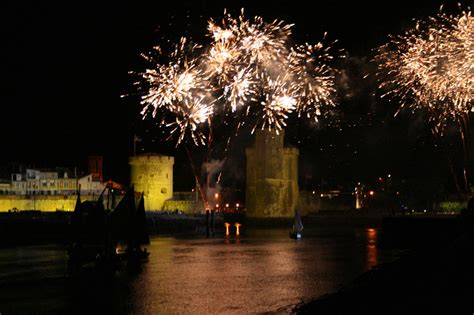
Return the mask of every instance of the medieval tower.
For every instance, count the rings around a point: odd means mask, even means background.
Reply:
[[[283,142],[285,133],[281,130],[277,136],[276,131],[258,130],[256,133],[255,147],[246,149],[247,165],[246,203],[247,211],[247,215],[251,217],[292,217],[297,206],[299,190],[298,187],[298,159],[299,151],[295,148],[285,148]]]
[[[102,183],[103,181],[103,157],[101,156],[89,156],[88,161],[88,169],[90,174],[92,174],[92,177],[96,180]]]
[[[134,156],[129,158],[129,162],[131,171],[131,182],[134,186],[135,192],[144,192],[145,196],[145,210],[149,211],[158,210],[162,210],[165,201],[173,197],[173,171],[174,157],[156,154],[145,154]]]

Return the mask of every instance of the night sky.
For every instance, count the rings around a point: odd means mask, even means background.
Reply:
[[[20,162],[40,167],[69,166],[85,167],[88,154],[103,155],[106,178],[127,181],[127,158],[133,151],[133,133],[138,134],[144,141],[138,145],[140,152],[159,152],[176,156],[175,173],[176,189],[188,189],[192,185],[189,164],[182,148],[174,149],[174,143],[165,143],[160,132],[149,122],[142,122],[139,116],[140,106],[132,84],[135,78],[127,72],[142,70],[145,64],[140,55],[164,39],[176,40],[182,35],[191,36],[196,41],[205,43],[206,22],[209,17],[220,18],[225,7],[236,15],[243,6],[247,17],[260,14],[267,21],[278,19],[294,24],[293,37],[295,42],[318,42],[326,30],[330,41],[337,40],[336,49],[345,49],[348,58],[335,64],[346,76],[340,79],[340,108],[333,121],[316,124],[292,120],[287,132],[287,143],[300,148],[300,184],[302,188],[313,189],[323,182],[327,185],[349,185],[358,180],[369,181],[388,174],[401,178],[442,179],[448,176],[448,168],[441,152],[419,114],[404,113],[394,118],[396,103],[380,102],[373,77],[362,79],[364,75],[372,73],[374,65],[369,62],[373,49],[387,41],[389,34],[399,34],[413,25],[412,18],[423,18],[437,13],[443,1],[314,1],[310,8],[307,1],[197,1],[174,1],[165,4],[161,1],[117,1],[104,3],[85,1],[63,4],[33,1],[4,1],[0,4],[1,42],[0,56],[1,68],[0,102],[1,106],[0,132],[2,139],[1,164]],[[227,163],[228,175],[224,180],[224,185],[242,187],[245,169],[243,148],[251,143],[251,136],[244,132],[231,150]],[[447,130],[445,141],[453,153],[458,149],[456,134],[453,128]],[[456,2],[445,2],[445,10],[456,12]],[[121,98],[125,93],[133,96]],[[464,6],[474,3],[468,0]]]

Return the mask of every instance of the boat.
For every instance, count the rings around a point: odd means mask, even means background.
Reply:
[[[296,210],[295,213],[294,219],[294,223],[292,229],[290,233],[290,238],[297,239],[301,239],[302,237],[303,223],[302,225],[301,215],[299,210]]]
[[[295,239],[301,239],[302,235],[301,233],[294,233],[293,231],[291,232],[290,233],[290,238]]]
[[[141,260],[146,259],[149,255],[148,251],[141,245],[146,245],[150,243],[149,235],[147,229],[147,225],[144,204],[144,193],[140,194],[138,205],[135,207],[136,194],[133,186],[131,186],[117,206],[110,214],[110,228],[113,241],[115,245],[115,251],[120,260]]]
[[[149,252],[141,246],[150,243],[144,205],[144,193],[140,194],[138,205],[136,206],[135,201],[137,196],[132,185],[122,199],[111,212],[104,209],[103,197],[106,187],[97,201],[81,201],[80,191],[78,191],[75,208],[71,218],[71,234],[70,243],[67,250],[69,266],[71,271],[77,271],[88,265],[103,271],[114,271],[119,267],[118,262],[124,260],[131,262],[141,261],[149,257]]]
[[[108,227],[108,217],[103,205],[103,192],[96,201],[87,201],[81,202],[80,192],[78,190],[75,208],[71,218],[71,225],[70,243],[67,250],[69,266],[73,269],[79,269],[83,266],[89,264],[102,268],[106,266],[108,268],[115,263],[114,250]]]

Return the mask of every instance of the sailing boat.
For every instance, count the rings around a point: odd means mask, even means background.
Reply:
[[[112,212],[110,216],[110,223],[112,239],[116,247],[116,254],[122,259],[142,259],[147,258],[149,254],[146,249],[141,248],[141,245],[149,244],[149,237],[146,224],[146,219],[144,205],[144,197],[142,193],[137,208],[135,205],[135,193],[134,188],[132,185],[117,206]]]
[[[150,240],[147,225],[146,215],[145,211],[144,202],[144,193],[142,193],[139,200],[136,211],[134,221],[133,229],[133,233],[136,237],[135,239],[138,246],[148,244],[150,244]]]
[[[302,235],[303,225],[301,219],[301,215],[299,210],[297,210],[295,211],[294,222],[293,227],[291,232],[290,233],[290,238],[299,239],[301,239]]]
[[[113,259],[113,252],[110,241],[110,235],[108,232],[108,222],[106,213],[103,204],[103,191],[97,201],[87,201],[81,202],[80,191],[78,193],[75,208],[71,218],[71,241],[68,250],[69,262],[74,266],[79,267],[85,263],[93,262],[97,264],[102,264]]]

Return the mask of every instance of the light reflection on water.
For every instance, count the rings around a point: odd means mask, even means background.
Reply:
[[[326,229],[307,231],[303,239],[296,241],[289,238],[287,230],[262,230],[250,232],[240,238],[184,239],[153,237],[148,249],[151,254],[148,262],[142,265],[138,271],[123,267],[113,279],[99,279],[86,276],[73,280],[67,277],[66,258],[63,248],[59,246],[35,246],[0,250],[0,283],[6,283],[0,286],[0,313],[7,305],[16,304],[15,312],[45,311],[70,312],[78,309],[82,312],[108,311],[116,313],[143,313],[162,314],[193,313],[202,314],[255,313],[279,310],[285,312],[299,302],[309,300],[335,290],[375,264],[392,258],[385,256],[375,247],[377,233],[375,229]]]
[[[367,261],[368,269],[370,269],[378,264],[377,247],[377,230],[373,228],[368,228],[367,230],[366,228],[367,236]]]

